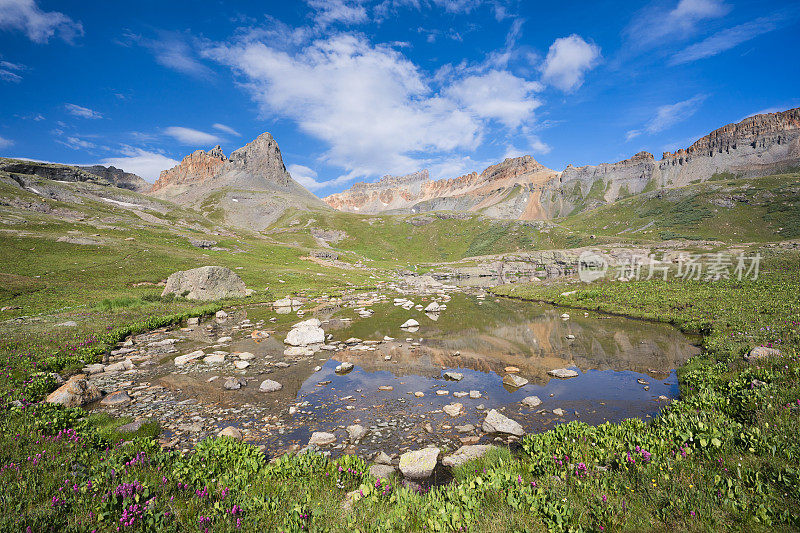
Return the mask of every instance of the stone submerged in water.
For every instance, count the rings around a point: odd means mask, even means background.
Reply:
[[[453,403],[447,405],[443,407],[443,411],[447,414],[452,417],[457,417],[463,415],[463,404],[459,403]]]
[[[282,385],[274,380],[266,379],[260,384],[259,389],[262,392],[273,392],[282,389]]]
[[[81,377],[73,376],[63,385],[47,396],[46,401],[48,403],[59,404],[68,407],[78,407],[97,400],[102,397],[102,393],[97,387]]]
[[[524,398],[521,403],[526,406],[529,407],[534,408],[538,406],[542,403],[541,399],[537,396],[529,396],[525,398]]]
[[[238,275],[228,268],[217,266],[206,266],[194,269],[176,272],[170,275],[161,296],[172,294],[192,300],[216,300],[231,297],[243,297],[247,295],[247,290],[245,284]]]
[[[308,444],[311,446],[322,446],[331,444],[336,441],[336,437],[334,434],[326,432],[313,432]]]
[[[440,450],[434,447],[405,453],[400,457],[399,468],[404,477],[414,480],[420,480],[428,478],[433,472],[436,466]]]
[[[217,436],[224,437],[229,437],[238,440],[242,440],[243,436],[241,432],[238,428],[232,426],[228,426],[219,432]]]
[[[346,430],[347,430],[350,440],[354,442],[361,440],[368,432],[368,430],[362,426],[358,424],[347,426]]]
[[[503,384],[515,388],[519,388],[527,384],[528,380],[516,374],[507,374],[503,379]]]
[[[487,452],[497,447],[491,445],[465,445],[467,446],[462,446],[449,456],[443,458],[442,462],[444,466],[455,467],[460,466],[468,461],[479,458],[486,454]]]
[[[524,436],[524,431],[521,425],[517,422],[503,415],[493,408],[487,413],[482,426],[484,431],[488,433],[503,433],[518,436]]]
[[[578,372],[574,370],[563,368],[558,369],[554,369],[547,372],[551,376],[563,379],[573,378],[579,376]]]

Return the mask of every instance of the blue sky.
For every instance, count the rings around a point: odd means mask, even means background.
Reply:
[[[427,167],[435,178],[458,176],[515,155],[529,154],[550,168],[618,161],[644,149],[656,155],[688,145],[715,128],[756,113],[800,107],[800,70],[796,56],[800,45],[800,2],[675,0],[653,2],[474,0],[308,0],[304,2],[61,2],[38,0],[0,0],[0,154],[55,162],[112,164],[152,180],[191,151],[220,144],[227,154],[267,130],[275,136],[293,177],[321,196],[345,189],[355,181],[372,181],[385,174],[403,174]]]

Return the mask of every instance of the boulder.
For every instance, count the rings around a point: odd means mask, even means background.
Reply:
[[[405,453],[400,456],[399,468],[402,474],[407,478],[414,480],[420,480],[428,478],[433,472],[436,466],[440,450],[434,447]]]
[[[455,467],[460,466],[468,461],[479,458],[486,454],[490,450],[496,448],[494,445],[468,445],[466,446],[462,446],[449,456],[443,458],[442,462],[444,466]]]
[[[217,266],[205,266],[195,269],[176,272],[170,275],[161,296],[172,294],[194,300],[216,300],[231,297],[246,297],[246,286],[239,276],[228,268]]]
[[[239,360],[234,362],[234,367],[240,370],[246,369],[246,368],[250,366],[250,361]]]
[[[537,396],[529,396],[525,398],[524,398],[521,403],[526,406],[529,407],[534,408],[538,406],[542,403],[541,399]]]
[[[490,433],[503,433],[518,436],[524,436],[524,431],[521,425],[517,422],[503,415],[493,408],[486,415],[482,427],[485,432]]]
[[[46,399],[47,403],[59,404],[68,407],[78,407],[97,400],[102,397],[101,391],[93,384],[78,376],[74,376],[63,385],[48,395]]]
[[[260,384],[259,389],[262,392],[273,392],[282,389],[282,385],[274,380],[266,379]]]
[[[336,437],[334,434],[326,432],[313,432],[308,444],[311,446],[322,446],[331,444],[336,442]]]
[[[344,362],[336,366],[335,371],[338,374],[343,374],[347,373],[353,369],[355,365],[351,362]]]
[[[449,380],[455,381],[459,381],[463,379],[463,374],[461,373],[449,371],[443,374],[444,379]]]
[[[324,343],[325,337],[324,330],[317,325],[310,323],[300,323],[291,329],[287,335],[284,343],[294,346],[305,346]]]
[[[100,403],[105,406],[121,406],[126,405],[132,401],[132,399],[125,390],[117,391],[110,394],[103,398]]]
[[[242,440],[243,436],[240,430],[233,426],[228,426],[219,432],[217,436],[224,437],[229,437],[238,440]]]
[[[528,380],[516,374],[507,374],[503,379],[503,384],[515,388],[519,388],[527,384]]]
[[[760,346],[752,349],[744,358],[749,362],[757,361],[758,360],[773,357],[777,357],[781,356],[781,352],[777,349]]]
[[[573,378],[579,376],[578,372],[574,370],[564,368],[561,368],[548,371],[548,375],[562,379],[566,379]]]
[[[273,307],[279,308],[294,307],[300,307],[303,305],[301,301],[293,299],[289,297],[286,297],[281,299],[277,300],[273,303]]]
[[[434,301],[429,304],[424,308],[424,312],[429,313],[437,313],[441,311],[441,307],[438,303]]]
[[[409,319],[400,326],[402,328],[408,328],[417,327],[419,326],[419,322],[414,319]]]
[[[106,372],[120,372],[129,370],[133,369],[134,366],[130,359],[124,359],[118,362],[107,365],[104,370]]]
[[[379,451],[375,456],[372,461],[377,464],[387,465],[391,465],[391,457],[383,451]]]

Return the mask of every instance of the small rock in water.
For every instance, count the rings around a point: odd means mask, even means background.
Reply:
[[[527,384],[528,380],[516,374],[507,374],[503,379],[503,384],[510,386],[510,387],[519,388]]]
[[[541,399],[537,396],[528,396],[522,400],[522,404],[528,407],[529,407],[533,408],[538,406],[542,403]]]
[[[217,436],[224,437],[229,437],[238,440],[242,440],[243,437],[241,431],[237,428],[233,426],[228,426],[219,432]]]
[[[387,385],[383,385],[378,387],[378,390],[385,391],[391,391],[393,390],[393,386]]]
[[[354,442],[361,440],[368,432],[369,430],[358,424],[354,424],[347,427],[346,429],[348,433],[350,440]]]
[[[463,404],[459,403],[453,403],[443,407],[443,411],[447,414],[452,417],[457,417],[463,415]]]
[[[552,411],[553,413],[554,414],[560,417],[562,417],[565,415],[565,411],[564,410],[560,408],[557,408]]]
[[[101,405],[110,406],[118,406],[125,405],[133,401],[126,391],[117,391],[108,395],[100,401]]]
[[[481,392],[477,390],[471,390],[470,389],[469,394],[470,399],[480,399],[482,396]]]
[[[339,374],[344,374],[350,371],[354,368],[354,364],[350,362],[344,362],[340,364],[335,368],[335,372]]]
[[[459,381],[463,379],[463,374],[461,373],[449,371],[443,374],[444,379],[454,381]]]
[[[569,369],[563,368],[562,368],[552,370],[548,371],[549,376],[550,375],[561,379],[565,379],[577,377],[579,374],[577,371]]]
[[[424,392],[418,391],[414,393],[414,396],[418,398],[424,397]]]
[[[448,395],[449,395],[449,391],[445,390],[438,390],[437,389],[436,394],[441,396]]]
[[[316,446],[322,446],[331,444],[336,441],[336,437],[334,434],[326,432],[313,432],[308,444]]]

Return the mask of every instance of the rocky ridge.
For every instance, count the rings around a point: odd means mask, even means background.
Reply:
[[[220,214],[226,223],[247,229],[262,230],[277,219],[288,207],[307,208],[327,208],[324,203],[294,180],[286,169],[277,143],[269,133],[264,133],[254,140],[233,152],[227,158],[219,145],[208,151],[198,150],[186,156],[179,165],[162,172],[150,191],[151,195],[180,204],[199,208],[209,213]]]
[[[489,167],[479,174],[475,172],[455,178],[432,181],[426,170],[400,177],[387,176],[375,183],[358,183],[349,190],[324,198],[326,204],[343,211],[369,214],[384,213],[415,213],[438,210],[477,212],[495,218],[530,220],[554,218],[589,209],[635,194],[659,189],[680,187],[719,176],[756,177],[771,174],[800,164],[800,107],[782,112],[757,115],[715,130],[685,149],[664,153],[658,162],[650,152],[640,152],[623,161],[576,167],[570,164],[561,172],[551,171],[528,156],[510,159]]]

